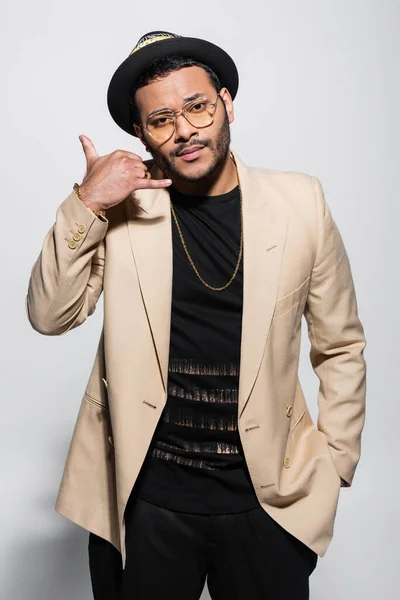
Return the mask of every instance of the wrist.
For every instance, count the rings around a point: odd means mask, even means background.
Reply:
[[[79,197],[80,199],[86,207],[96,211],[101,210],[102,208],[92,197],[91,195],[86,188],[84,184],[80,185],[79,186]]]
[[[82,203],[89,209],[97,215],[101,214],[105,215],[104,210],[100,204],[91,198],[90,194],[87,191],[84,185],[80,185],[75,182],[73,188],[77,196]]]

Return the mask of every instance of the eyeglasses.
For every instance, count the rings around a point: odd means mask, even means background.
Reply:
[[[187,121],[193,126],[197,128],[202,128],[207,127],[213,123],[214,118],[219,95],[218,93],[215,101],[213,104],[205,95],[194,100],[186,102],[180,111],[162,110],[151,115],[147,120],[146,125],[140,125],[143,131],[144,128],[156,142],[160,144],[166,142],[173,134],[175,130],[177,117],[182,114]]]

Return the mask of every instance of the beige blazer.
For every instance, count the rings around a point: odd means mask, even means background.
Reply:
[[[238,428],[253,486],[262,508],[278,523],[322,557],[331,541],[341,481],[350,487],[360,455],[360,440],[365,418],[366,367],[363,355],[365,344],[348,257],[317,178],[304,174],[247,167],[234,151],[243,195],[243,243],[244,291],[238,409]],[[32,269],[26,301],[27,314],[32,327],[43,335],[61,335],[82,324],[93,312],[102,290],[104,301],[104,323],[90,378],[84,391],[55,507],[57,513],[109,541],[121,551],[124,568],[126,563],[124,510],[166,402],[171,308],[172,270],[171,218],[168,189],[140,190],[107,211],[107,218],[96,217],[72,192],[59,206],[55,222],[45,238],[42,250]],[[307,323],[311,345],[310,360],[320,383],[318,398],[318,423],[313,423],[298,377],[301,323],[303,313]],[[150,161],[152,177],[161,178],[164,174]]]

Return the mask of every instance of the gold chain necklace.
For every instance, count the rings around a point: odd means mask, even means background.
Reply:
[[[243,227],[242,204],[242,194],[238,172],[236,163],[233,155],[231,151],[230,155],[236,171],[240,197],[240,248],[237,263],[233,274],[230,280],[222,287],[214,287],[210,285],[201,277],[189,253],[178,222],[171,199],[170,200],[170,204],[173,217],[176,224],[181,241],[187,257],[197,276],[206,287],[215,291],[221,291],[227,288],[231,284],[235,277],[239,268],[241,258],[243,249]]]

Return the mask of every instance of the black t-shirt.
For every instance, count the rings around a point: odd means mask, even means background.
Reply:
[[[137,496],[169,509],[197,513],[213,514],[243,511],[259,506],[245,462],[237,425],[243,282],[243,259],[232,283],[222,291],[211,290],[200,281],[187,257],[174,220],[171,214],[173,250],[173,278],[167,403],[161,416],[135,486]],[[229,192],[218,196],[199,196],[185,195],[170,187],[170,195],[178,222],[189,253],[201,277],[211,286],[222,287],[231,279],[237,263],[240,246],[240,195],[238,186]]]

